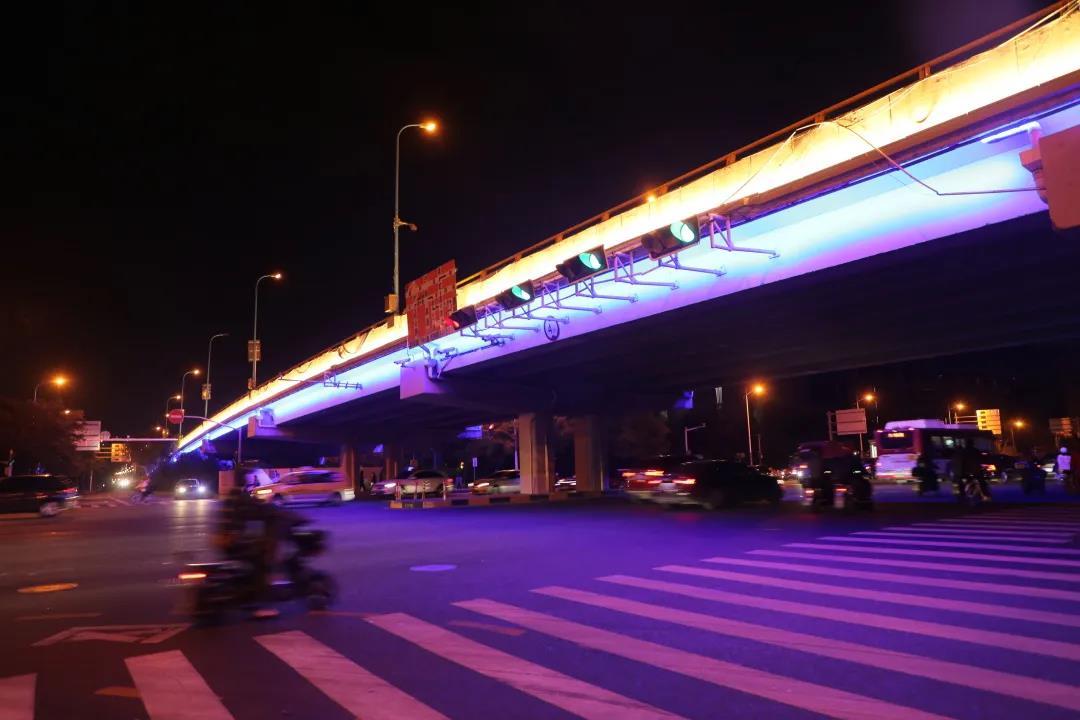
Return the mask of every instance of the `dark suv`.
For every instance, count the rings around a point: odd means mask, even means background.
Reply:
[[[19,475],[0,479],[0,513],[36,512],[45,517],[53,517],[63,510],[75,507],[78,497],[78,490],[74,483],[64,476],[52,475]]]

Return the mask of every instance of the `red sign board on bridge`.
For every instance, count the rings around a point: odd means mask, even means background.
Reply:
[[[406,285],[406,311],[408,326],[408,346],[414,347],[431,341],[449,333],[452,328],[447,323],[447,317],[457,309],[456,294],[456,262],[451,260]]]
[[[183,421],[186,412],[182,409],[173,409],[168,411],[167,417],[168,423],[178,425]]]

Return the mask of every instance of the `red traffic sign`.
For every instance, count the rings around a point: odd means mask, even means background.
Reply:
[[[177,409],[168,410],[167,417],[168,423],[178,425],[182,422],[185,416],[185,411],[181,408]]]

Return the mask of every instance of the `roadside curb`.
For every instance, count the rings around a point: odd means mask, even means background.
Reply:
[[[393,510],[444,509],[466,507],[484,507],[514,505],[526,505],[561,502],[573,499],[589,499],[607,497],[608,495],[600,491],[575,491],[571,492],[561,492],[530,494],[511,494],[498,496],[477,496],[441,499],[405,500],[392,500],[388,506]]]

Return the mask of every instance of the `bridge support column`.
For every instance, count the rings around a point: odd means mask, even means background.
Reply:
[[[576,489],[580,491],[601,491],[605,488],[608,466],[605,417],[593,414],[572,419],[574,451],[574,462],[576,482]]]
[[[544,413],[523,413],[518,418],[518,437],[521,480],[521,492],[526,494],[551,492],[554,484],[554,464],[551,458],[549,443],[551,428],[551,415]]]
[[[383,448],[383,467],[382,480],[397,478],[399,476],[401,448],[395,443],[384,443]]]
[[[341,470],[354,491],[363,491],[362,482],[358,483],[357,473],[358,467],[356,448],[348,443],[341,446],[339,455]]]

